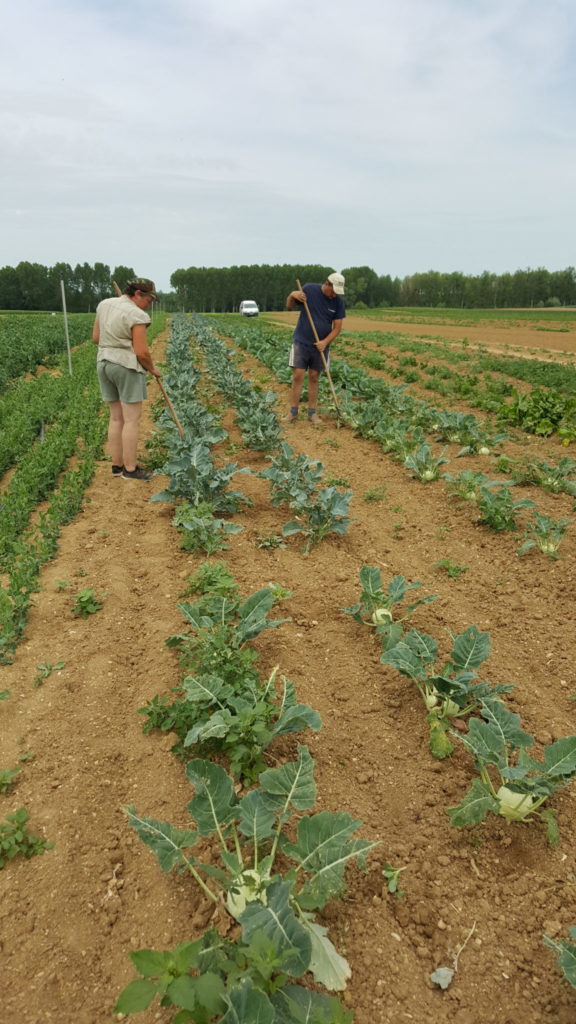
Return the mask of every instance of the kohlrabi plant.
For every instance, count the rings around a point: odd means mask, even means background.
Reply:
[[[433,637],[412,629],[391,649],[382,656],[381,661],[395,668],[414,682],[427,709],[427,720],[430,728],[429,747],[432,754],[440,759],[450,755],[454,748],[447,734],[452,724],[452,719],[465,717],[478,708],[485,698],[495,698],[511,689],[510,685],[495,685],[479,681],[477,670],[490,654],[490,634],[480,632],[476,626],[470,626],[463,633],[453,637],[453,647],[448,659],[442,665],[437,665],[438,646]]]
[[[541,513],[535,512],[533,522],[528,522],[526,526],[524,543],[519,548],[517,554],[520,556],[537,547],[543,554],[553,559],[557,559],[559,546],[565,535],[566,531],[572,520],[564,518],[554,520]]]
[[[409,469],[414,476],[424,483],[436,480],[439,476],[441,466],[449,461],[447,458],[442,455],[436,459],[433,455],[430,446],[422,443],[415,453],[407,456],[404,461],[405,467]]]
[[[169,477],[168,487],[154,495],[150,500],[175,502],[182,501],[194,506],[209,503],[219,513],[231,513],[237,511],[241,504],[251,505],[251,501],[239,491],[231,491],[227,489],[232,477],[237,474],[252,472],[248,467],[238,468],[237,463],[229,463],[218,468],[214,464],[208,445],[201,441],[193,441],[186,438],[174,442],[171,454],[161,472]]]
[[[304,454],[296,454],[290,445],[283,443],[280,447],[277,455],[271,458],[271,465],[260,473],[260,477],[269,481],[270,489],[270,501],[273,506],[288,505],[295,507],[303,506],[310,498],[321,482],[324,468],[318,460],[309,460]]]
[[[573,942],[568,939],[562,939],[556,940],[544,935],[544,944],[556,952],[559,966],[563,972],[566,979],[573,988],[576,988],[576,941]],[[569,932],[570,938],[576,940],[576,927],[570,927]]]
[[[310,969],[315,980],[331,990],[343,990],[351,971],[345,959],[338,954],[326,934],[326,929],[314,920],[314,913],[345,890],[345,865],[354,858],[363,866],[368,853],[377,843],[353,838],[360,823],[345,812],[324,811],[303,816],[315,804],[314,762],[306,747],[300,747],[297,761],[260,773],[258,787],[239,798],[232,780],[221,766],[205,760],[190,760],[185,772],[196,793],[188,807],[194,826],[182,829],[138,814],[133,806],[125,808],[130,824],[157,857],[163,872],[176,868],[189,870],[204,894],[213,904],[222,906],[241,924],[244,941],[249,943],[257,933],[273,940],[283,952],[290,947],[300,966],[299,975]],[[201,860],[206,838],[213,838],[220,864]],[[294,865],[286,877],[276,874],[278,853]]]
[[[473,757],[478,774],[469,791],[458,806],[447,810],[451,824],[460,827],[479,823],[491,812],[511,822],[530,822],[537,818],[546,822],[549,842],[553,846],[558,842],[559,833],[554,810],[550,808],[541,809],[543,804],[558,790],[565,787],[576,774],[576,736],[567,736],[544,747],[542,760],[533,759],[528,752],[535,742],[533,737],[522,730],[519,715],[509,711],[501,701],[489,699],[481,703],[482,718],[471,717],[468,734],[457,736]]]
[[[358,604],[341,609],[346,613],[352,615],[355,621],[374,627],[385,651],[397,644],[403,633],[402,624],[418,606],[429,603],[437,598],[435,594],[420,598],[401,609],[397,606],[401,605],[408,593],[421,587],[421,582],[408,583],[402,575],[395,576],[384,591],[381,573],[377,567],[363,566],[358,574],[362,588]]]
[[[324,488],[319,491],[308,501],[302,505],[292,504],[296,512],[296,518],[283,526],[282,531],[282,536],[289,536],[299,533],[304,534],[306,541],[302,552],[308,554],[313,545],[324,539],[329,533],[346,534],[351,521],[349,514],[349,504],[352,497],[352,491],[340,492],[334,488]]]
[[[465,470],[455,475],[447,473],[443,473],[443,479],[448,482],[446,489],[450,497],[456,497],[462,500],[471,501],[477,501],[480,495],[480,488],[483,486],[490,487],[502,482],[498,481],[490,481],[485,474],[471,470]]]

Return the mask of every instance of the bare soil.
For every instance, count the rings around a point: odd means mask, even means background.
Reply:
[[[576,994],[564,981],[541,936],[564,936],[576,922],[575,789],[569,787],[554,799],[561,831],[560,845],[551,850],[539,824],[510,826],[494,818],[470,831],[451,828],[445,809],[460,802],[473,776],[470,759],[461,748],[449,759],[435,762],[427,748],[427,727],[420,699],[408,681],[381,663],[373,634],[340,610],[358,600],[358,571],[365,564],[380,566],[385,582],[399,572],[439,598],[414,612],[412,624],[438,638],[443,653],[450,651],[450,636],[473,624],[490,633],[493,649],[483,677],[517,687],[508,700],[540,745],[576,731],[574,610],[576,539],[569,530],[556,563],[537,555],[517,559],[518,536],[494,533],[475,524],[472,511],[449,502],[442,484],[420,485],[369,441],[360,440],[328,418],[320,428],[301,421],[286,429],[294,449],[324,462],[326,477],[348,481],[354,522],[346,537],[326,540],[303,557],[298,536],[279,549],[258,548],[258,537],[279,533],[287,513],[270,506],[264,480],[240,475],[236,485],[254,500],[254,507],[233,518],[245,527],[222,555],[245,596],[272,581],[292,591],[277,610],[292,620],[256,639],[262,676],[276,665],[295,685],[299,697],[322,713],[323,729],[271,750],[271,760],[295,755],[297,742],[307,742],[315,757],[320,808],[347,810],[363,822],[361,835],[381,842],[365,873],[351,869],[347,898],[329,905],[324,916],[334,944],[350,961],[353,979],[343,997],[356,1011],[356,1024],[542,1024],[575,1024]],[[120,807],[133,802],[141,813],[185,826],[191,792],[181,765],[169,751],[174,736],[143,733],[138,707],[179,683],[176,656],[163,641],[183,626],[176,604],[188,578],[205,559],[181,550],[168,505],[148,502],[163,480],[143,483],[111,478],[109,461],[101,461],[82,513],[63,533],[57,558],[45,568],[23,643],[13,665],[0,669],[0,688],[12,693],[0,706],[3,739],[1,767],[22,767],[14,790],[1,798],[2,814],[25,805],[32,831],[54,842],[54,849],[28,861],[16,859],[0,872],[0,930],[3,965],[1,1024],[102,1024],[112,1021],[116,995],[134,975],[127,953],[140,947],[167,948],[200,935],[213,914],[190,878],[162,874],[154,857],[128,829]],[[72,616],[73,595],[88,585],[104,596],[102,610],[84,619]],[[571,515],[573,499],[522,490],[555,518]],[[453,984],[443,993],[429,979],[435,967],[450,966],[464,942]],[[407,867],[400,876],[401,899],[387,892],[383,863]],[[506,332],[506,344],[535,346],[543,337],[523,329]],[[244,450],[233,458],[257,472],[267,463],[263,456]],[[155,1008],[134,1018],[145,1024],[170,1021],[170,1012]],[[35,687],[39,663],[64,661],[65,665]],[[468,570],[454,580],[435,565],[447,557]],[[549,457],[554,445],[531,438],[530,452]],[[380,485],[386,487],[386,500],[368,503],[362,496]],[[377,329],[371,322],[349,320],[346,329]],[[564,333],[556,339],[576,351],[573,339]],[[246,359],[245,372],[256,372],[256,363]],[[238,441],[229,414],[224,423]],[[142,439],[152,426],[148,411]]]

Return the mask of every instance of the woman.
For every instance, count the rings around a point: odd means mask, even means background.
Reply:
[[[153,361],[146,339],[146,328],[151,321],[147,311],[156,297],[154,282],[147,279],[138,279],[128,283],[120,297],[105,299],[99,303],[93,328],[93,341],[98,345],[97,370],[103,400],[109,404],[109,419],[108,440],[112,463],[112,474],[127,479],[146,480],[151,477],[137,463],[137,451],[142,402],[147,397],[146,371],[159,378],[160,374]]]

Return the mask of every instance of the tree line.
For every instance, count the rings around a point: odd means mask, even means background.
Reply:
[[[573,266],[558,272],[543,268],[519,270],[498,275],[485,270],[481,275],[466,275],[460,272],[444,273],[430,270],[401,278],[378,274],[368,266],[342,268],[346,281],[346,307],[369,308],[408,306],[460,308],[501,308],[576,305],[576,271]],[[287,295],[296,287],[296,280],[322,282],[335,268],[321,265],[264,265],[221,267],[191,267],[174,271],[170,280],[173,291],[160,295],[163,309],[221,313],[237,311],[242,300],[254,299],[262,311],[283,309]],[[67,308],[71,312],[93,312],[100,300],[113,294],[114,280],[123,288],[127,281],[137,276],[132,267],[118,266],[112,269],[103,263],[70,265],[60,262],[51,267],[29,262],[21,262],[15,267],[0,267],[0,310],[60,310],[62,305],[60,281],[65,283]]]
[[[118,266],[111,270],[109,266],[98,262],[92,266],[87,263],[72,266],[66,263],[58,263],[51,267],[29,262],[21,262],[15,267],[7,266],[0,268],[0,310],[62,310],[61,281],[64,281],[67,308],[69,312],[93,312],[100,300],[115,294],[113,284],[114,280],[122,287],[137,275],[131,267]]]

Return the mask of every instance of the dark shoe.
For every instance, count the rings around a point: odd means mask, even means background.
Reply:
[[[122,473],[122,478],[130,480],[141,480],[146,481],[151,478],[151,474],[144,471],[141,467],[137,466],[133,471],[129,471],[125,468],[123,468]]]
[[[122,465],[118,466],[113,464],[112,467],[112,475],[116,477],[117,476],[121,476],[125,467]]]

